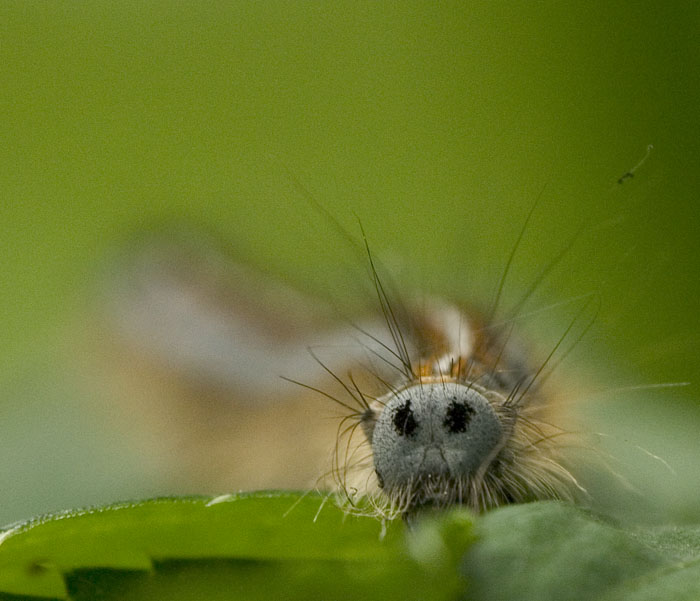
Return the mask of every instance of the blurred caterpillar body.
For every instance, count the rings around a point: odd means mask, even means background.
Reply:
[[[581,488],[565,463],[560,438],[566,432],[552,424],[557,421],[555,394],[542,385],[548,374],[544,372],[568,329],[546,359],[538,363],[512,333],[518,310],[500,324],[494,321],[498,296],[486,318],[438,299],[406,304],[379,275],[367,243],[365,250],[379,314],[357,323],[319,323],[317,310],[295,310],[305,302],[278,284],[251,284],[250,272],[213,250],[161,239],[147,243],[113,284],[111,318],[122,338],[144,355],[191,380],[219,382],[225,401],[235,401],[226,413],[209,419],[197,444],[207,449],[195,470],[211,466],[223,432],[238,424],[234,451],[219,451],[235,455],[244,486],[275,486],[287,471],[293,473],[294,454],[315,453],[323,440],[310,422],[322,420],[309,403],[309,389],[335,401],[344,414],[338,427],[331,476],[347,510],[390,518],[427,508],[462,504],[479,511],[503,504],[538,499],[572,499]],[[190,428],[196,421],[190,413],[184,420]],[[165,409],[171,418],[174,404]],[[195,444],[187,443],[190,457]],[[270,471],[252,475],[243,471]]]

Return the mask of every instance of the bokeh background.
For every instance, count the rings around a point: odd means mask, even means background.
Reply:
[[[34,2],[6,0],[0,4],[0,500],[0,523],[50,510],[168,493],[215,492],[215,486],[179,477],[161,430],[154,430],[124,396],[102,355],[114,342],[103,320],[104,284],[134,239],[154,228],[176,227],[215,233],[249,263],[311,294],[328,294],[351,307],[360,287],[342,282],[356,253],[313,203],[321,204],[351,235],[358,236],[358,215],[374,251],[405,288],[476,304],[490,300],[529,210],[538,202],[503,291],[506,302],[518,299],[545,265],[574,239],[574,245],[532,297],[532,310],[595,293],[601,305],[595,324],[562,365],[588,393],[578,406],[597,442],[636,491],[623,499],[598,489],[600,504],[655,520],[700,520],[699,396],[700,138],[700,10],[696,2],[434,2]],[[555,342],[573,313],[543,310],[526,324]],[[147,382],[138,401],[148,404]],[[640,389],[666,383],[690,385]]]

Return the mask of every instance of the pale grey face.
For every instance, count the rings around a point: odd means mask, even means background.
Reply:
[[[463,478],[473,474],[498,445],[502,437],[502,426],[491,404],[481,393],[465,384],[455,383],[432,382],[418,383],[381,399],[386,403],[374,426],[372,440],[375,469],[381,486],[390,490],[420,479],[439,477]]]

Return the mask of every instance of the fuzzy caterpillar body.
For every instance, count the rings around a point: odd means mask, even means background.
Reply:
[[[247,488],[305,486],[334,482],[348,510],[390,517],[405,515],[426,506],[467,505],[475,510],[534,499],[572,498],[579,486],[563,460],[554,394],[540,383],[541,366],[512,334],[513,319],[500,324],[438,299],[405,304],[398,294],[388,293],[367,250],[377,310],[357,321],[328,319],[315,302],[232,261],[214,245],[168,236],[148,240],[119,270],[120,278],[112,279],[108,317],[120,341],[141,356],[138,363],[157,365],[170,381],[187,381],[184,402],[173,402],[170,387],[154,417],[183,425],[184,444],[173,452],[180,470],[189,464],[199,477],[208,470],[220,476],[217,485]],[[339,427],[327,419],[328,397],[342,410]],[[318,479],[328,450],[336,447],[329,477]]]

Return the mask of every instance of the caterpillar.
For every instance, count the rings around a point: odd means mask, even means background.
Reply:
[[[363,232],[362,250],[376,311],[358,319],[335,319],[316,302],[236,261],[204,234],[167,230],[133,245],[109,282],[107,316],[120,342],[138,355],[137,365],[156,365],[167,374],[161,405],[156,404],[155,422],[175,424],[179,445],[172,449],[178,469],[194,487],[199,477],[206,486],[247,488],[305,486],[315,483],[330,448],[333,466],[319,485],[333,484],[347,510],[385,517],[408,516],[425,508],[463,504],[479,512],[503,504],[538,499],[573,499],[584,490],[568,466],[561,438],[569,432],[557,425],[557,395],[547,382],[562,346],[591,304],[587,298],[552,349],[540,358],[514,334],[523,305],[538,285],[536,281],[517,304],[498,321],[500,296],[514,255],[527,226],[529,215],[504,270],[495,300],[486,312],[431,297],[406,301],[379,265]],[[332,400],[341,413],[335,423],[321,417],[329,413],[317,400]],[[542,272],[542,279],[560,257],[556,257]]]
[[[367,341],[368,354],[376,358],[358,370],[367,372],[361,385],[357,372],[348,371],[345,380],[318,361],[346,392],[343,399],[321,392],[349,410],[339,429],[334,477],[349,508],[384,517],[409,516],[425,508],[444,508],[458,503],[479,512],[503,504],[542,499],[573,499],[577,494],[586,492],[566,466],[559,437],[568,433],[550,422],[556,397],[540,383],[544,371],[576,319],[539,366],[513,334],[514,316],[498,324],[493,321],[499,298],[494,301],[488,318],[441,300],[424,301],[419,310],[396,305],[397,297],[392,299],[377,272],[370,248],[365,239],[367,258],[380,312],[391,341],[385,342],[376,335],[358,328]],[[358,428],[363,432],[359,445],[355,440]]]

